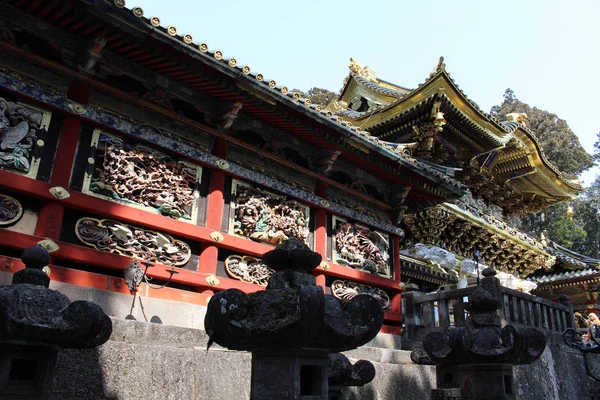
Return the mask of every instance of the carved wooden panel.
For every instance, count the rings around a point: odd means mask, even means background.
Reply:
[[[335,263],[356,269],[363,270],[386,277],[391,277],[391,271],[389,261],[389,236],[386,234],[356,223],[351,223],[335,215],[332,220],[333,224],[333,258]]]
[[[153,211],[169,217],[195,223],[197,218],[199,190],[202,171],[201,167],[163,153],[145,145],[129,141],[117,136],[96,129],[93,135],[82,192],[102,198]]]
[[[228,275],[232,278],[245,282],[255,284],[262,286],[267,286],[269,278],[273,275],[274,271],[263,263],[261,259],[249,256],[235,255],[230,255],[225,261],[225,268]]]
[[[41,158],[41,151],[45,143],[44,141],[51,119],[51,112],[23,103],[9,101],[4,98],[0,97],[0,168],[9,170],[32,178],[36,178]]]
[[[376,287],[345,280],[335,280],[331,286],[331,291],[333,296],[343,301],[348,301],[357,295],[362,294],[367,294],[376,298],[384,309],[388,308],[390,301],[389,295],[384,291]]]
[[[19,201],[11,196],[0,194],[0,227],[11,225],[17,222],[23,215],[23,207]]]
[[[253,187],[246,183],[234,180],[232,184],[232,204],[229,225],[229,233],[250,238],[257,241],[278,244],[290,237],[297,237],[306,242],[309,234],[309,207],[293,199],[264,190]]]
[[[118,254],[150,262],[154,262],[166,265],[181,266],[186,264],[191,256],[191,249],[185,242],[175,239],[169,235],[147,229],[125,224],[112,220],[87,217],[78,220],[75,226],[75,233],[81,242],[100,251]]]

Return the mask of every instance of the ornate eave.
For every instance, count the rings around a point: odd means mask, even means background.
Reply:
[[[350,109],[338,110],[337,115],[386,141],[404,143],[415,140],[413,130],[415,125],[431,122],[433,107],[443,113],[444,125],[436,139],[463,161],[479,156],[480,168],[489,172],[493,180],[500,184],[507,183],[526,198],[537,196],[548,198],[551,202],[568,200],[576,197],[582,188],[577,181],[568,178],[548,161],[535,134],[522,123],[510,121],[500,122],[482,110],[461,91],[445,68],[441,60],[436,69],[425,82],[416,89],[394,96],[385,97],[385,101],[366,110],[359,111]],[[365,97],[372,98],[381,98],[385,92],[383,87],[377,83],[379,78],[365,78],[351,72],[342,90],[340,100],[346,101],[364,92],[370,92]]]

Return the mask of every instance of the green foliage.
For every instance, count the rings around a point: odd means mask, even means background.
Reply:
[[[577,199],[568,203],[562,203],[556,204],[539,213],[529,215],[521,221],[521,229],[538,237],[543,233],[549,239],[576,252],[592,257],[597,256],[599,223],[597,216],[597,212],[600,202],[600,177],[594,184]],[[492,107],[491,114],[499,120],[506,120],[506,114],[513,113],[526,113],[528,117],[525,122],[538,139],[547,159],[557,167],[562,173],[578,174],[593,166],[594,161],[600,161],[600,133],[595,148],[594,156],[589,155],[582,147],[577,137],[569,127],[566,121],[560,118],[555,114],[531,106],[518,100],[511,89],[507,89],[504,95],[504,100],[501,105]],[[573,207],[574,214],[571,219],[566,213],[569,206]]]
[[[600,204],[600,176],[579,198],[571,202],[556,204],[537,214],[531,214],[522,220],[521,229],[538,237],[543,233],[551,240],[578,253],[593,257],[597,256],[600,223],[598,221],[598,208]],[[573,209],[573,217],[569,218],[566,211],[570,205]]]
[[[317,104],[322,106],[326,106],[333,100],[337,99],[337,93],[321,88],[314,87],[305,92],[301,91],[297,89],[293,90],[301,93],[302,97],[310,99],[313,104]]]
[[[581,145],[578,138],[570,128],[565,120],[561,119],[555,114],[531,106],[518,100],[511,89],[507,89],[504,95],[504,100],[501,105],[492,107],[491,114],[501,121],[506,120],[506,115],[510,113],[526,113],[528,117],[524,123],[532,130],[538,139],[543,151],[547,157],[562,173],[578,174],[593,166],[593,157],[585,151]],[[600,152],[600,146],[596,153]]]

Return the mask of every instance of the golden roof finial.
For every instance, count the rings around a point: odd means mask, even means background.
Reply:
[[[379,83],[377,76],[375,72],[367,66],[363,66],[352,58],[350,58],[350,62],[349,66],[348,66],[351,72],[368,80],[375,83]]]
[[[445,70],[444,56],[440,56],[436,69],[437,70]]]
[[[515,113],[510,113],[506,115],[506,116],[509,122],[510,121],[517,122],[522,124],[525,125],[525,120],[528,117],[526,113],[519,113],[513,112]]]

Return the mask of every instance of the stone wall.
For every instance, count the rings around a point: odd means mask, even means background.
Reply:
[[[114,320],[114,331],[110,341],[96,350],[67,350],[60,354],[53,390],[53,400],[79,400],[98,399],[121,400],[169,400],[204,399],[217,400],[248,399],[250,386],[250,353],[231,351],[214,346],[206,352],[207,337],[202,330],[133,321]],[[411,362],[408,351],[385,349],[366,346],[346,353],[351,360],[366,359],[373,361],[377,371],[376,379],[366,387],[347,389],[344,400],[391,400],[395,399],[410,400],[429,399],[432,386],[436,383],[434,367],[416,365]],[[552,400],[556,399],[585,400],[591,399],[582,355],[561,344],[551,344],[539,360],[530,366],[515,367],[515,384],[517,399],[528,400]]]

